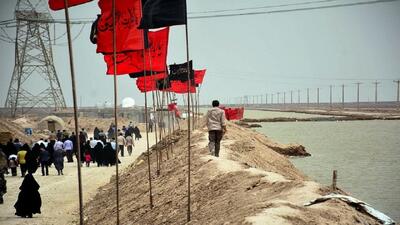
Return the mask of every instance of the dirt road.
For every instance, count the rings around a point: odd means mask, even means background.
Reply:
[[[75,159],[75,163],[65,163],[64,176],[57,176],[57,172],[53,165],[49,170],[49,176],[42,177],[40,167],[34,176],[40,186],[39,190],[42,200],[41,214],[35,214],[34,218],[28,219],[18,217],[14,215],[15,211],[14,206],[19,192],[19,188],[23,179],[19,176],[16,177],[6,176],[8,192],[4,197],[4,204],[0,206],[0,225],[23,225],[27,224],[34,225],[49,225],[53,224],[62,225],[72,225],[79,217],[78,185],[76,161]],[[85,203],[95,195],[99,187],[108,183],[110,179],[115,173],[115,167],[98,167],[93,163],[90,167],[82,166],[82,173],[83,197]],[[120,158],[122,163],[118,165],[120,173],[142,153],[146,150],[146,143],[145,137],[135,143],[136,146],[131,156],[127,156],[125,148],[125,157]],[[150,145],[154,144],[154,133],[149,133]],[[20,175],[19,169],[17,174]]]

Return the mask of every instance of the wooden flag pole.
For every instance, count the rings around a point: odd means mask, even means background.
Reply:
[[[192,130],[196,129],[195,128],[196,117],[195,112],[195,105],[194,100],[192,92],[190,95],[192,108],[193,119],[192,120]]]
[[[144,93],[145,103],[145,124],[146,138],[147,158],[148,170],[149,190],[149,195],[150,209],[153,209],[154,205],[153,204],[152,187],[151,176],[151,171],[150,152],[149,142],[148,125],[148,105],[146,83],[146,57],[146,50],[145,39],[144,41],[145,36],[143,34],[143,65],[144,81],[144,85],[145,89]],[[142,5],[140,0],[140,7],[143,11]],[[147,31],[142,31],[145,32]]]
[[[118,143],[118,121],[117,100],[117,79],[116,72],[117,74],[116,53],[116,2],[117,1],[113,0],[112,5],[112,10],[113,32],[113,63],[114,71],[113,69],[114,93],[114,108],[115,130],[115,141],[116,143],[115,148],[116,164],[115,162],[116,168],[115,166],[116,172],[116,202],[117,220],[116,224],[118,225],[120,224],[119,211],[119,171],[118,164],[119,166]]]
[[[162,119],[162,112],[161,110],[161,114],[159,110],[161,109],[162,110],[162,103],[160,98],[160,94],[159,90],[156,90],[157,107],[158,111],[157,112],[157,122],[159,130],[158,129],[159,135],[159,140],[161,143],[162,137],[162,127],[160,126]],[[160,172],[161,172],[162,156],[162,150],[160,149],[158,149],[159,157]]]
[[[167,155],[167,159],[169,159],[169,153],[168,153],[170,150],[172,155],[172,151],[171,146],[172,148],[171,139],[171,123],[170,112],[168,108],[168,105],[171,103],[169,98],[169,94],[167,91],[166,95],[167,101],[167,106],[168,112],[167,110],[168,116],[168,144]]]
[[[171,118],[172,120],[172,133],[176,132],[175,131],[175,118],[174,113],[171,117],[173,118]],[[172,93],[170,92],[168,92],[168,96],[170,101],[171,104],[173,100],[172,97]]]
[[[154,130],[156,145],[156,147],[158,143],[157,128],[157,123],[158,117],[157,110],[156,110],[158,106],[158,100],[156,105],[154,90],[152,90],[153,109],[153,117],[156,117],[157,119],[153,121],[152,120],[153,127],[154,125]],[[156,161],[157,169],[156,174],[159,175],[160,175],[160,165],[159,154],[159,150],[160,149],[156,148]],[[151,53],[149,50],[148,54],[150,66],[150,75],[154,74],[153,73],[153,70]],[[157,118],[156,116],[157,114]]]
[[[159,156],[159,151],[157,147],[156,149],[156,161],[157,169],[156,171],[157,175],[160,175],[160,171]],[[157,129],[157,118],[155,121],[154,119],[152,123],[154,127],[154,131],[156,143],[156,146],[158,142]],[[156,105],[154,92],[152,89],[153,110],[153,118],[155,118],[156,114]]]
[[[83,225],[83,197],[81,171],[81,157],[80,140],[78,130],[79,123],[78,125],[77,108],[77,99],[76,94],[75,77],[73,59],[73,54],[71,34],[70,27],[70,23],[68,7],[68,0],[64,0],[65,10],[65,14],[67,34],[68,41],[69,57],[71,77],[71,81],[73,100],[74,121],[75,123],[75,130],[77,141],[78,163],[77,161],[78,179],[78,183],[79,205],[79,213],[80,219],[78,224]]]
[[[188,112],[187,117],[187,121],[188,143],[188,178],[187,199],[187,221],[188,223],[191,219],[191,167],[191,126],[190,105],[190,91],[191,87],[190,76],[191,70],[189,62],[190,59],[189,54],[189,42],[188,31],[187,18],[187,14],[186,16],[185,31],[186,42],[186,46],[187,68],[188,84],[187,95],[187,110]],[[187,9],[186,0],[185,2],[185,9],[187,13]]]
[[[145,123],[146,139],[147,155],[148,167],[148,171],[149,189],[149,193],[150,207],[152,210],[153,206],[152,187],[151,177],[150,154],[149,140],[148,123],[148,105],[147,94],[147,90],[145,89],[144,95],[145,101]],[[145,61],[145,57],[143,57],[144,65],[144,87],[146,88],[146,74]],[[142,55],[145,55],[145,49],[143,49],[144,54]]]

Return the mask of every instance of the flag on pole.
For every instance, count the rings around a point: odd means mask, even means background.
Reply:
[[[151,29],[170,26],[186,24],[186,19],[187,15],[186,8],[186,0],[147,0],[143,7],[143,16],[141,20],[139,28],[142,29]]]
[[[194,83],[197,85],[201,84],[203,81],[205,75],[206,69],[202,69],[204,70],[194,70]]]
[[[171,83],[171,87],[168,90],[178,94],[184,94],[188,93],[188,81],[183,82],[181,81],[171,80],[170,83]],[[189,93],[196,93],[196,88],[194,84],[191,84],[190,87]]]
[[[169,28],[165,28],[157,31],[149,31],[148,34],[149,44],[149,48],[145,50],[145,55],[143,55],[144,51],[140,50],[125,52],[117,54],[116,60],[117,66],[117,75],[128,74],[133,78],[140,77],[144,75],[144,67],[146,72],[146,75],[151,75],[157,73],[164,72],[166,69],[166,64],[168,45],[169,32]],[[113,55],[108,54],[104,55],[104,59],[107,64],[107,74],[113,75],[114,70]],[[144,66],[144,60],[147,64]]]
[[[55,11],[63,9],[65,9],[65,4],[64,0],[48,0],[49,8]],[[69,0],[68,2],[68,6],[70,7],[75,6],[86,3],[91,1],[93,0]]]
[[[160,73],[162,74],[158,74],[144,77],[140,77],[136,79],[136,83],[137,87],[141,92],[145,92],[157,90],[157,84],[160,80],[164,80],[166,78],[166,74],[164,73]]]
[[[117,37],[116,44],[116,52],[121,53],[129,51],[140,50],[144,49],[144,34],[143,30],[137,28],[139,24],[142,15],[141,8],[141,0],[115,0],[116,14],[116,33]],[[98,4],[101,10],[101,15],[97,25],[97,53],[109,54],[113,54],[113,25],[112,0],[100,0]]]
[[[179,64],[175,64],[169,65],[170,70],[169,79],[172,81],[180,81],[185,82],[183,81],[188,81],[188,65],[186,61],[185,63]],[[190,74],[190,78],[191,80],[194,79],[194,73],[192,64],[192,60],[190,60],[189,63]]]

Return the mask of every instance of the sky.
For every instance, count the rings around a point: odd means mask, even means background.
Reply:
[[[310,102],[316,101],[316,89],[320,87],[320,102],[329,102],[329,85],[333,85],[333,101],[341,101],[341,85],[345,84],[345,101],[356,101],[356,82],[360,82],[360,101],[374,101],[374,80],[380,82],[378,89],[378,101],[392,101],[396,99],[396,84],[392,81],[400,78],[400,1],[373,4],[311,10],[228,17],[189,19],[189,53],[196,69],[208,69],[200,93],[201,103],[209,104],[213,99],[220,99],[222,103],[234,103],[237,97],[248,95],[262,95],[281,92],[295,91],[297,101],[297,90],[301,91],[301,101],[305,101],[306,88],[310,88]],[[78,104],[84,106],[93,106],[113,103],[113,77],[105,75],[106,67],[101,54],[96,54],[96,46],[89,42],[90,25],[72,25],[73,48]],[[309,2],[313,0],[294,0],[290,1],[276,0],[187,0],[189,16],[208,15],[195,13],[204,11],[249,8]],[[72,106],[72,94],[68,56],[67,40],[65,34],[65,25],[57,23],[55,36],[60,37],[53,46],[54,63],[63,91],[67,106]],[[0,105],[4,105],[14,66],[14,45],[0,41]],[[168,64],[186,62],[185,30],[184,26],[171,27],[168,54]],[[144,105],[144,95],[137,90],[135,80],[125,76],[118,76],[118,101],[130,96],[140,105]],[[100,13],[96,0],[87,4],[70,8],[71,19],[94,18]],[[255,9],[234,12],[256,12],[355,2],[364,2],[373,0],[332,0],[326,3],[315,3],[304,6],[297,6]],[[0,0],[0,20],[12,19],[17,0]],[[64,11],[50,12],[54,18],[64,19]],[[34,80],[29,83],[33,88],[41,87],[42,83]],[[10,36],[15,37],[15,28],[6,28]],[[52,27],[50,35],[54,35]]]

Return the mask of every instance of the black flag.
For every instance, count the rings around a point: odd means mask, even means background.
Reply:
[[[151,29],[164,27],[176,25],[186,24],[186,15],[187,17],[186,8],[186,0],[147,0],[143,7],[143,13],[141,21],[139,27],[141,29]]]
[[[188,81],[188,66],[187,62],[185,63],[179,64],[175,64],[169,65],[170,70],[169,77],[170,80],[178,80],[183,82]],[[194,73],[192,64],[192,60],[189,61],[190,75],[190,79],[193,80],[194,78]]]
[[[161,79],[156,81],[156,86],[158,90],[163,90],[167,89],[171,87],[171,84],[168,78],[164,79]]]

